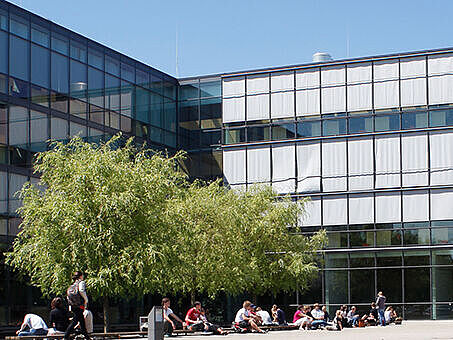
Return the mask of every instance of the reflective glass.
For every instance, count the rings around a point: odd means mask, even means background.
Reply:
[[[51,120],[51,137],[52,139],[61,140],[67,139],[68,129],[68,121],[60,118],[52,117]]]
[[[164,106],[164,121],[163,128],[167,130],[168,131],[176,132],[176,104],[175,102],[171,102],[169,103],[165,103]]]
[[[70,60],[70,91],[72,97],[79,98],[83,100],[86,98],[87,82],[87,69],[86,65],[73,60]]]
[[[184,84],[179,87],[179,100],[183,100],[194,99],[198,98],[199,93],[198,90],[199,90],[198,85],[198,81],[195,82],[191,84]]]
[[[7,93],[7,77],[4,75],[0,74],[0,93]]]
[[[119,76],[120,72],[120,65],[119,61],[107,55],[105,57],[105,68],[106,72],[108,72],[114,75]]]
[[[172,99],[176,99],[176,85],[168,81],[164,81],[163,84],[163,94],[167,97]]]
[[[221,84],[220,79],[219,81],[205,82],[200,82],[200,97],[214,97],[221,96]]]
[[[152,74],[150,78],[151,82],[150,87],[153,91],[159,94],[163,94],[163,82],[161,78],[159,76],[155,75]]]
[[[49,91],[46,89],[33,85],[31,87],[31,101],[35,104],[36,104],[48,107],[49,105]]]
[[[394,267],[401,266],[402,264],[402,252],[400,251],[384,251],[382,252],[376,252],[377,266],[380,267]]]
[[[161,127],[163,118],[162,116],[163,114],[163,100],[161,96],[153,93],[151,93],[151,124],[157,127]]]
[[[438,250],[433,250],[432,255],[433,261],[433,265],[453,265],[453,250],[449,249],[442,249]]]
[[[79,42],[73,41],[71,41],[70,52],[70,56],[75,59],[84,63],[86,63],[87,59],[87,51],[86,46]]]
[[[329,270],[325,272],[325,294],[326,304],[344,304],[348,302],[348,272],[344,270],[336,271]]]
[[[297,123],[297,137],[316,137],[321,136],[321,122],[319,121],[303,121]]]
[[[294,123],[280,123],[282,124],[274,125],[272,127],[272,140],[279,140],[290,139],[295,138],[296,133],[296,124]]]
[[[8,30],[8,22],[7,17],[8,15],[6,11],[0,9],[0,29],[4,30]]]
[[[177,138],[175,133],[170,132],[166,131],[164,131],[164,144],[171,147],[176,147],[176,142]]]
[[[397,303],[402,302],[402,269],[393,269],[388,268],[384,269],[376,269],[377,277],[377,284],[376,291],[381,291],[385,294],[387,301],[391,301],[393,303]],[[370,295],[371,300],[372,295]]]
[[[49,138],[48,129],[48,117],[46,114],[34,111],[30,111],[30,150],[37,152],[46,150],[46,142]]]
[[[439,228],[433,229],[431,230],[432,234],[432,244],[453,244],[453,227],[449,227],[451,228]]]
[[[423,228],[428,228],[429,226],[429,222],[410,222],[406,223],[403,223],[403,227],[406,229]]]
[[[69,71],[68,62],[68,58],[60,55],[56,53],[52,52],[51,55],[51,88],[55,91],[62,93],[68,93]]]
[[[212,98],[208,99],[200,99],[200,110],[201,128],[204,129],[217,128],[221,128],[222,120],[222,115],[221,98]]]
[[[399,130],[400,128],[400,115],[398,114],[392,114],[394,115],[376,116],[375,119],[375,131],[384,131]]]
[[[149,114],[150,110],[149,109],[150,96],[148,91],[141,88],[137,87],[136,91],[135,100],[135,107],[136,119],[142,122],[149,123],[150,123]]]
[[[323,136],[339,135],[346,134],[347,130],[346,129],[346,119],[329,119],[323,121]]]
[[[127,82],[123,81],[121,81],[121,114],[130,117],[132,117],[132,101],[134,90],[134,86],[131,84]]]
[[[404,265],[407,266],[416,266],[429,265],[430,261],[429,251],[425,250],[422,250],[418,251],[405,251],[404,254]]]
[[[375,266],[374,257],[374,253],[364,252],[355,252],[350,254],[350,266],[351,268],[368,267],[373,267]]]
[[[351,303],[370,303],[376,291],[374,285],[374,270],[350,270],[350,283]]]
[[[238,128],[236,129],[225,129],[224,132],[225,133],[224,138],[224,143],[226,144],[230,144],[241,143],[245,142],[245,128]]]
[[[125,63],[121,63],[121,78],[133,83],[135,82],[135,76],[134,67]]]
[[[413,112],[409,113],[407,112],[403,112],[402,117],[402,127],[403,129],[424,128],[428,126],[428,117],[427,112]]]
[[[104,73],[94,68],[88,67],[88,94],[89,102],[100,107],[104,107]]]
[[[263,127],[248,127],[247,130],[247,140],[248,142],[259,141],[265,141],[270,140],[270,129],[267,125]]]
[[[67,39],[65,37],[55,34],[57,33],[52,33],[51,44],[53,50],[63,54],[66,55],[68,55],[69,44]]]
[[[162,133],[163,131],[159,128],[151,126],[150,129],[150,139],[154,142],[158,143],[162,143],[162,139],[163,139]]]
[[[41,45],[45,47],[49,47],[49,31],[46,29],[34,24],[32,24],[31,33],[31,41],[35,43]]]
[[[210,131],[203,131],[202,129],[201,134],[201,146],[204,147],[208,147],[212,145],[217,145],[221,144],[221,132],[220,130]]]
[[[325,267],[328,268],[348,268],[348,258],[346,253],[326,253],[325,256]]]
[[[131,118],[127,117],[123,115],[120,116],[121,126],[121,130],[127,133],[131,133],[132,131],[132,122]]]
[[[90,104],[89,107],[89,120],[97,123],[101,125],[105,124],[104,123],[104,112],[102,108],[98,106]]]
[[[9,109],[9,144],[15,146],[21,147],[26,150],[28,142],[28,121],[29,117],[27,108],[19,106],[15,106],[11,105]]]
[[[9,79],[9,94],[12,96],[24,99],[28,99],[29,95],[29,83],[27,82],[16,79],[15,79],[11,77]]]
[[[400,229],[402,227],[401,223],[390,223],[382,224],[384,223],[379,223],[375,225],[376,229]]]
[[[49,88],[50,68],[50,54],[48,49],[32,44],[31,49],[31,82],[46,88]]]
[[[429,244],[430,242],[430,236],[429,229],[415,229],[411,230],[404,230],[404,245],[419,244]]]
[[[429,111],[429,127],[446,126],[453,125],[453,109],[447,109],[443,110]]]
[[[346,233],[330,233],[330,231],[327,235],[328,239],[328,243],[327,247],[330,248],[347,248],[348,246],[348,234]]]
[[[103,54],[102,52],[92,48],[89,48],[88,51],[88,64],[91,66],[96,67],[102,70],[104,65],[104,61]]]
[[[430,302],[430,272],[429,268],[405,268],[404,273],[405,302]]]
[[[189,130],[193,130],[198,129],[198,121],[199,117],[198,106],[198,100],[193,100],[191,101],[185,101],[180,103],[180,107],[179,126],[184,129]],[[152,97],[161,97],[156,95],[155,95]]]
[[[70,114],[77,116],[83,119],[86,119],[88,110],[87,107],[87,103],[83,101],[73,98],[71,98],[70,103]]]
[[[14,36],[10,36],[10,48],[9,52],[10,62],[10,75],[24,80],[29,80],[29,43],[22,39]]]
[[[349,118],[349,133],[357,133],[372,132],[373,130],[373,117],[368,116],[370,117],[353,117]]]
[[[0,72],[3,73],[8,73],[8,34],[4,32],[0,31]]]
[[[15,34],[25,39],[28,39],[29,37],[28,22],[24,19],[14,15],[10,15],[10,32]]]
[[[120,111],[120,79],[109,75],[105,73],[105,107],[111,110],[118,112]]]
[[[402,241],[402,234],[401,230],[381,230],[376,232],[376,246],[382,246],[401,245]]]
[[[51,105],[52,109],[57,110],[63,112],[68,112],[68,97],[65,95],[60,93],[52,92],[51,93],[50,97]]]
[[[6,145],[7,141],[7,104],[5,103],[0,102],[0,144]]]
[[[433,267],[432,272],[433,298],[434,301],[439,302],[449,302],[453,301],[453,267],[445,267],[441,268],[437,267]]]
[[[149,74],[146,72],[139,69],[136,69],[136,84],[140,85],[144,87],[148,87],[149,85]]]

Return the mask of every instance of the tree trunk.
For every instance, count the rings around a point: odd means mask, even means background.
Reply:
[[[105,333],[109,332],[110,328],[110,320],[109,305],[109,301],[108,297],[104,297],[103,300],[103,307],[104,325],[104,331]]]

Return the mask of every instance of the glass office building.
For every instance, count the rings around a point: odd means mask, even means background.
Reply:
[[[33,154],[47,149],[47,139],[65,140],[77,134],[95,143],[120,131],[127,136],[135,136],[138,143],[146,142],[152,148],[188,151],[185,170],[194,178],[210,180],[220,177],[233,190],[256,184],[270,185],[282,195],[290,195],[295,201],[308,195],[307,213],[300,221],[303,233],[308,235],[322,228],[328,231],[328,246],[323,252],[324,266],[308,292],[288,298],[292,304],[322,302],[332,311],[342,304],[354,304],[365,311],[380,289],[405,318],[444,319],[453,316],[453,49],[400,54],[197,77],[177,79],[11,4],[0,0],[0,252],[7,249],[17,233],[20,220],[15,211],[21,204],[14,195],[26,180],[36,181],[31,168]],[[39,291],[25,286],[5,265],[0,265],[0,328],[16,321],[26,312],[48,313],[47,301],[41,300]],[[112,322],[136,322],[139,303],[114,311]]]

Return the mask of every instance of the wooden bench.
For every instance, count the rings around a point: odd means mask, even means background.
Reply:
[[[119,332],[97,333],[90,333],[90,337],[94,339],[117,339],[129,337],[134,336],[147,336],[147,332],[137,331],[132,332]],[[32,340],[55,339],[62,339],[64,336],[64,334],[55,334],[51,335],[44,335],[22,336],[6,336],[4,340]]]

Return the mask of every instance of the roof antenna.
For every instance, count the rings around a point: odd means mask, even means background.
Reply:
[[[176,77],[179,78],[179,73],[178,56],[178,25],[176,25],[176,34],[175,45],[176,43],[175,50],[175,63],[176,73]]]

